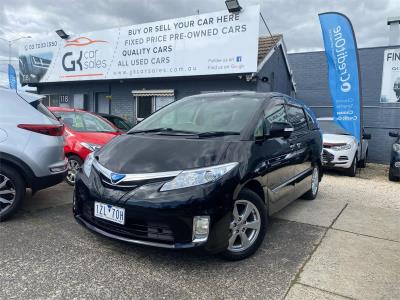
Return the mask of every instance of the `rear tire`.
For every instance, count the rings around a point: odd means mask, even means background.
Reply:
[[[11,217],[17,211],[21,204],[25,196],[26,190],[26,184],[24,180],[18,172],[14,169],[3,164],[0,168],[0,222],[5,220]]]
[[[350,177],[354,177],[356,176],[357,168],[357,153],[356,153],[351,166],[350,167],[350,168],[346,169],[346,172],[345,170],[346,175]]]
[[[396,182],[400,181],[400,177],[398,177],[394,176],[389,170],[389,174],[388,178],[389,176],[389,181]]]
[[[312,177],[311,182],[311,186],[309,191],[304,194],[301,198],[307,200],[313,200],[317,197],[319,188],[319,183],[320,171],[318,166],[315,166],[313,169]]]
[[[76,155],[72,155],[68,157],[68,171],[65,180],[69,185],[74,186],[75,184],[76,175],[83,164],[83,160],[78,156]]]
[[[232,221],[230,226],[231,230],[231,234],[228,247],[221,255],[225,260],[235,261],[244,259],[254,254],[262,243],[267,229],[268,217],[266,206],[263,200],[254,192],[248,189],[243,189],[239,194],[238,198],[234,203],[234,208],[232,214]]]

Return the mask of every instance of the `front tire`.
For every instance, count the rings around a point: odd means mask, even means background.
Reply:
[[[367,150],[365,158],[360,161],[359,163],[359,167],[362,168],[366,168],[368,156],[368,152]]]
[[[25,195],[26,189],[26,183],[18,172],[14,169],[4,165],[2,165],[0,169],[0,222],[5,220],[13,215],[17,211],[23,200]]]
[[[80,157],[75,155],[72,155],[68,157],[68,171],[65,180],[69,185],[74,186],[75,184],[76,176],[79,170],[83,163],[83,161]]]
[[[345,170],[346,175],[350,177],[354,177],[356,176],[357,168],[357,153],[356,153],[351,166],[350,167],[350,168],[346,169],[346,172]]]
[[[244,259],[254,254],[262,243],[267,229],[268,217],[266,206],[262,199],[254,192],[248,189],[243,189],[239,194],[238,199],[234,202],[234,206],[232,214],[232,221],[230,225],[231,235],[229,239],[229,244],[226,250],[222,253],[222,257],[228,260],[235,261]]]

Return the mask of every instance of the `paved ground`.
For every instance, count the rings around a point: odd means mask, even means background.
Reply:
[[[129,245],[94,235],[74,222],[71,212],[71,188],[64,184],[38,193],[33,198],[27,197],[22,210],[14,219],[0,224],[0,299],[76,298],[185,299],[236,299],[240,298],[267,299],[400,299],[400,184],[391,183],[386,180],[384,167],[371,164],[368,169],[362,171],[359,178],[350,178],[331,173],[322,181],[319,197],[314,201],[297,201],[274,217],[264,243],[255,256],[242,262],[230,263],[197,251],[170,251]]]

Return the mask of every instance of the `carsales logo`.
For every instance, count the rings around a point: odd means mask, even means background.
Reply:
[[[87,74],[71,75],[67,75],[62,77],[87,76],[99,76],[104,74],[98,72],[107,67],[107,59],[102,59],[100,49],[95,49],[74,51],[72,50],[65,53],[62,58],[62,66],[65,72],[86,71],[91,71]],[[69,47],[83,47],[98,43],[109,43],[104,40],[95,40],[85,37],[79,37],[73,40],[67,40],[64,48]],[[94,73],[89,73],[93,71]]]

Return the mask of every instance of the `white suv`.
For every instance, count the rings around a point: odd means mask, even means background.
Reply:
[[[67,169],[67,162],[65,158],[63,149],[64,143],[64,127],[57,119],[39,100],[44,96],[0,88],[0,222],[13,215],[23,200],[27,188],[31,188],[33,193],[61,182],[65,177]]]
[[[372,137],[368,134],[363,133],[362,140],[362,148],[360,143],[358,143],[355,137],[349,134],[334,121],[333,118],[317,118],[318,122],[323,133],[323,145],[322,162],[324,167],[331,168],[343,169],[348,176],[354,177],[356,174],[357,166],[363,168],[366,166],[368,155],[368,141],[366,141]]]

